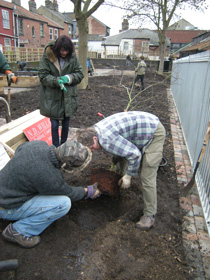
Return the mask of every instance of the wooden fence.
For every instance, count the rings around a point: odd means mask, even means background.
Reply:
[[[9,64],[11,62],[24,61],[29,62],[36,61],[40,61],[44,51],[44,48],[23,48],[13,47],[7,48],[9,47],[3,47],[3,53]],[[88,56],[91,58],[98,58],[102,55],[97,52],[88,52]],[[78,58],[78,51],[76,48],[76,52]]]
[[[43,54],[44,48],[18,48],[13,47],[7,48],[9,47],[3,47],[3,53],[9,64],[10,62],[23,61],[28,61],[26,62],[35,61],[39,61]]]

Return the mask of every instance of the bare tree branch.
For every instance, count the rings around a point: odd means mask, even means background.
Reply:
[[[116,0],[113,0],[113,2],[107,2],[107,5],[124,10],[126,14],[127,19],[133,19],[133,20],[137,19],[143,22],[147,19],[154,24],[157,28],[159,38],[160,56],[159,73],[163,73],[164,62],[166,46],[167,39],[166,35],[166,31],[170,24],[171,20],[175,14],[176,9],[184,6],[188,6],[194,9],[205,10],[207,7],[207,0],[140,0],[142,1],[136,0],[125,0],[123,5]]]

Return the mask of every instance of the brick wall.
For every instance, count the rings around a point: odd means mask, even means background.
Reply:
[[[52,28],[53,29],[53,41],[54,39],[54,34],[55,34],[54,30],[58,28],[56,28],[49,26],[45,23],[36,21],[33,21],[29,19],[23,19],[23,35],[20,35],[19,37],[20,41],[20,45],[26,47],[43,47],[50,42],[50,30],[48,29]],[[41,37],[40,34],[40,24],[44,24],[44,37]],[[62,35],[65,31],[62,30],[64,29],[58,29],[58,36]],[[35,37],[32,36],[32,27],[34,27],[35,33]]]
[[[89,34],[105,35],[106,35],[106,30],[105,26],[100,23],[92,17],[90,17],[86,20],[88,21],[89,29]]]

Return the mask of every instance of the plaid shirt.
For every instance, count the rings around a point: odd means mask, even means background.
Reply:
[[[146,146],[152,138],[157,128],[160,121],[159,121],[158,117],[149,113],[138,111],[131,111],[129,112],[123,112],[112,115],[95,124],[94,127],[97,131],[99,143],[105,151],[110,153],[121,157],[125,157],[128,161],[128,165],[127,169],[126,174],[133,176],[137,176],[142,156],[141,149]]]

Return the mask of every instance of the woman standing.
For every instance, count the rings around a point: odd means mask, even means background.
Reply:
[[[79,84],[83,78],[82,68],[78,60],[74,51],[74,46],[70,38],[66,35],[62,35],[55,41],[50,42],[46,47],[40,62],[38,74],[41,82],[40,95],[40,113],[45,116],[50,118],[51,123],[52,141],[54,146],[57,147],[65,142],[68,137],[70,119],[77,109],[78,105],[77,84]],[[59,141],[59,121],[62,121],[61,141]]]

